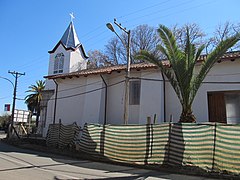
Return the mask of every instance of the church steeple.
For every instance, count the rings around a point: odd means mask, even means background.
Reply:
[[[77,36],[74,26],[72,21],[71,21],[68,27],[64,33],[60,41],[61,41],[63,45],[67,48],[74,48],[74,50],[77,46],[81,45],[81,44]]]
[[[61,44],[65,49],[66,50],[70,50],[75,51],[79,49],[81,52],[83,56],[83,57],[87,59],[89,57],[86,54],[82,44],[81,44],[79,40],[72,20],[73,16],[70,14],[72,18],[71,17],[71,21],[60,40],[51,51],[47,51],[51,54],[54,53],[59,46]]]

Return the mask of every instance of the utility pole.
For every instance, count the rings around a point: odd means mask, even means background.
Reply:
[[[12,134],[12,130],[14,130],[14,131],[18,137],[19,138],[18,134],[15,129],[13,125],[14,125],[14,114],[15,108],[16,96],[17,88],[18,78],[23,75],[25,75],[25,73],[21,73],[14,71],[8,71],[8,73],[12,74],[14,76],[15,80],[14,88],[13,97],[12,112],[11,120],[10,125],[11,125],[10,128],[11,126],[9,134],[10,135],[11,132]],[[9,137],[11,136],[7,136]]]
[[[126,30],[126,28],[122,27],[122,26],[119,22],[118,24],[115,18],[114,20],[114,24],[120,28],[121,30],[127,34],[128,38],[127,45],[123,40],[117,33],[114,29],[111,23],[107,23],[106,25],[108,28],[109,29],[116,34],[116,35],[121,41],[125,47],[127,51],[127,67],[125,80],[126,84],[125,85],[124,108],[124,124],[128,124],[129,114],[129,88],[130,70],[130,66],[131,62],[130,55],[130,30]]]

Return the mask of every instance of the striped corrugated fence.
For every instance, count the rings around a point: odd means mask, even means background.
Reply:
[[[198,166],[202,168],[211,169],[213,157],[213,146],[214,142],[213,129],[212,125],[195,124],[189,123],[182,124],[170,124],[170,129],[169,144],[169,148],[168,157],[169,155],[168,163],[172,165],[191,165]]]
[[[76,123],[74,123],[70,125],[54,124],[50,124],[48,130],[46,141],[47,146],[57,147],[61,148],[65,148],[71,146],[77,138],[79,134],[80,130]]]
[[[83,133],[80,140],[80,148],[81,150],[94,156],[102,157],[106,157],[116,161],[127,162],[141,164],[161,164],[197,166],[209,170],[226,170],[232,172],[239,173],[240,171],[240,126],[236,126],[217,124],[189,124],[168,124],[154,125],[150,124],[146,125],[107,125],[87,124],[84,126]]]
[[[58,147],[59,135],[60,128],[60,124],[50,124],[48,128],[48,130],[46,138],[46,145],[49,146],[54,147]]]
[[[214,168],[217,169],[221,170],[225,170],[236,173],[240,173],[240,125],[217,125],[216,132],[216,145],[214,154]]]
[[[80,140],[80,149],[85,152],[94,155],[98,155],[107,157],[118,161],[127,162],[137,163],[141,164],[154,163],[163,163],[165,157],[168,140],[169,126],[168,124],[162,125],[130,125],[120,126],[106,125],[104,126],[92,124],[88,124],[84,126],[84,127],[82,136]]]

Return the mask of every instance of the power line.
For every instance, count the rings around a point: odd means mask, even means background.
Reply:
[[[192,2],[196,0],[190,0],[188,1],[187,1],[183,3],[178,3],[177,5],[169,7],[170,8],[163,8],[161,11],[161,9],[147,14],[139,16],[130,20],[123,21],[125,22],[123,23],[132,22],[130,21],[135,21],[144,17],[146,17],[157,14],[161,13],[165,11],[169,11],[170,9],[174,9],[174,8],[182,6],[186,4],[192,3]],[[175,14],[176,14],[176,12],[172,13]]]
[[[124,15],[117,17],[117,19],[123,18],[127,16],[129,16],[135,14],[139,12],[141,12],[147,9],[152,9],[150,8],[156,7],[160,5],[164,4],[171,1],[172,0],[168,0],[166,1],[152,5],[138,10],[134,11]]]
[[[6,96],[4,97],[0,97],[1,101],[3,99],[7,99],[11,97],[12,96]]]
[[[91,90],[80,93],[70,95],[54,98],[49,99],[51,100],[60,99],[64,99],[73,97],[87,94],[98,91],[99,90],[105,89],[107,87],[101,87],[99,88],[98,88]],[[125,80],[124,80],[117,82],[107,86],[108,87],[111,87],[119,84],[125,82]]]
[[[186,11],[200,7],[207,4],[213,3],[215,1],[213,1],[206,3],[202,3],[198,5],[183,9],[184,10],[175,11],[173,14],[172,12],[165,15],[161,15],[153,18],[152,19],[148,19],[147,22],[149,22],[153,21],[157,19],[160,19],[165,18],[178,13],[178,14]],[[130,21],[135,21],[135,20],[145,17],[150,16],[154,14],[157,14],[163,11],[157,11],[146,15],[141,16],[131,20]],[[166,9],[166,10],[175,8],[175,7],[173,7]],[[135,24],[130,27],[133,27],[137,25],[139,24]],[[181,6],[184,4],[179,4],[180,7]],[[125,22],[129,22],[129,21],[125,21]],[[165,10],[165,9],[163,10],[164,12]],[[193,1],[188,1],[191,2]],[[176,8],[177,6],[178,7],[177,5]]]

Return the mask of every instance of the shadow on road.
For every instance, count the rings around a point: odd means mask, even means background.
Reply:
[[[69,173],[74,174],[77,176],[91,176],[92,174],[88,171],[84,171],[84,169],[90,169],[94,171],[99,170],[104,172],[104,174],[99,175],[99,178],[104,179],[113,179],[112,174],[113,173],[121,174],[119,176],[115,175],[114,178],[121,179],[136,179],[151,176],[157,172],[150,170],[142,169],[138,169],[134,167],[130,167],[104,163],[98,162],[94,162],[87,160],[81,160],[65,156],[48,153],[40,152],[32,150],[24,149],[7,144],[0,141],[0,154],[2,159],[5,158],[4,160],[13,159],[17,162],[21,161],[24,165],[19,166],[10,168],[0,168],[0,172],[7,172],[11,173],[11,171],[22,170],[37,168],[53,171],[61,173]],[[27,161],[24,157],[26,156],[32,156],[34,159],[36,156],[44,159],[49,158],[54,161],[50,161],[51,163],[42,164],[40,165],[35,165],[38,163],[32,163],[37,160],[30,161],[28,157]],[[57,169],[61,167],[67,165],[72,166],[72,169],[61,169],[63,168]],[[163,173],[158,174],[158,176],[166,176],[169,174]],[[81,167],[82,171],[77,170],[76,167]],[[56,176],[54,180],[58,180],[62,179]],[[93,179],[99,179],[97,178],[90,178]]]

